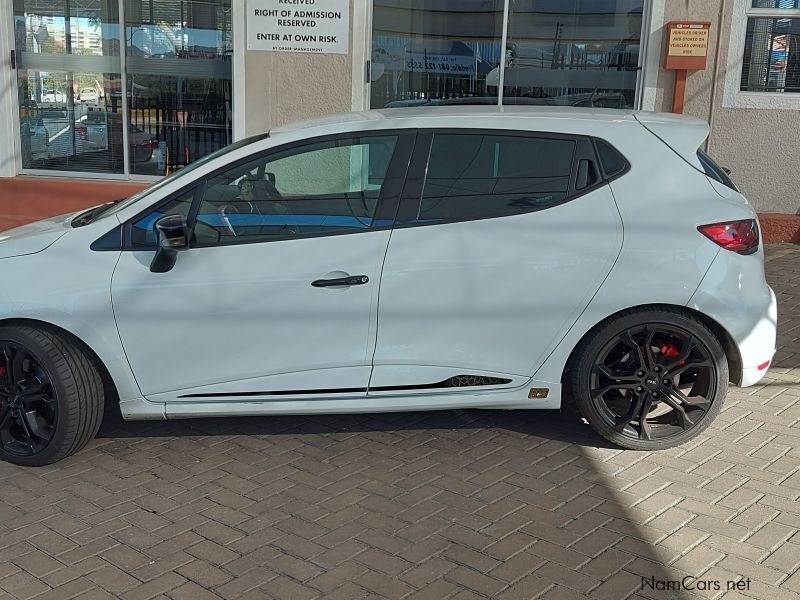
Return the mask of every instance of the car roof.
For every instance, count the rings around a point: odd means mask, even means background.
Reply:
[[[273,129],[270,134],[280,134],[294,132],[305,129],[326,127],[347,124],[355,126],[369,123],[375,128],[386,128],[411,126],[408,122],[423,119],[461,118],[468,119],[510,119],[577,120],[604,123],[635,120],[634,115],[646,114],[641,111],[618,109],[538,106],[485,106],[456,105],[452,106],[410,107],[384,109],[338,114],[290,124]],[[653,115],[657,113],[645,113]]]

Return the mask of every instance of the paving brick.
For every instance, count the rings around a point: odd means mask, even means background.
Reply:
[[[508,585],[501,581],[465,567],[459,566],[446,574],[445,579],[454,583],[483,595],[491,597],[495,596]]]
[[[768,557],[763,560],[763,565],[788,573],[793,573],[800,565],[800,544],[796,544],[789,542],[783,544],[771,553]]]
[[[615,574],[592,591],[592,597],[602,600],[617,600],[628,597],[634,590],[641,588],[641,577],[632,574],[624,570]]]
[[[671,563],[670,567],[679,569],[687,573],[694,575],[699,575],[705,571],[725,557],[724,553],[705,547],[695,547],[676,561]]]
[[[23,600],[48,591],[50,587],[46,585],[36,578],[28,573],[23,571],[19,571],[11,575],[0,580],[0,588],[15,598]]]
[[[179,567],[174,571],[190,581],[200,585],[206,588],[212,588],[217,587],[231,580],[232,576],[227,572],[205,561],[199,560],[195,560]]]
[[[240,557],[239,554],[228,549],[215,542],[208,540],[204,540],[187,548],[186,552],[200,559],[216,565],[221,565]]]
[[[219,595],[227,600],[238,598],[251,591],[258,589],[265,584],[277,578],[277,574],[265,568],[255,568],[242,574],[226,583],[221,585],[213,590]]]
[[[195,583],[190,581],[168,592],[168,596],[174,600],[217,600],[221,598],[220,596],[206,589]]]
[[[797,529],[789,527],[773,522],[768,522],[751,536],[746,539],[746,544],[770,550],[776,548],[782,544],[796,533]],[[800,521],[797,525],[800,526]]]
[[[536,570],[533,575],[540,577],[555,584],[578,591],[585,593],[596,587],[601,583],[600,579],[593,577],[582,572],[566,569],[559,565],[548,562]]]
[[[38,550],[33,551],[13,560],[15,565],[23,569],[35,577],[40,578],[54,571],[64,568],[64,564],[56,559]]]
[[[731,555],[728,555],[719,562],[720,567],[733,572],[747,576],[770,585],[777,586],[782,580],[786,578],[786,573],[768,566],[756,564],[750,562]]]
[[[536,574],[532,574],[526,576],[520,580],[512,587],[507,588],[494,597],[504,600],[527,600],[538,597],[545,592],[556,587],[551,580],[540,576]]]
[[[112,565],[108,565],[87,575],[87,578],[105,590],[115,594],[119,594],[135,587],[143,583],[138,579],[131,576],[124,571]]]

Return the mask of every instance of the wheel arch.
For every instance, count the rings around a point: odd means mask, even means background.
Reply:
[[[91,346],[72,332],[62,327],[46,321],[32,318],[10,318],[0,320],[0,326],[11,326],[16,325],[43,328],[71,342],[82,351],[97,370],[102,380],[106,401],[106,406],[119,403],[119,393],[115,382],[105,363]]]
[[[738,348],[732,336],[719,322],[705,314],[690,307],[670,304],[655,304],[639,305],[626,308],[609,315],[588,329],[573,348],[564,366],[561,377],[561,383],[565,382],[567,372],[571,369],[574,359],[586,342],[595,332],[609,321],[628,311],[649,310],[668,310],[682,312],[699,320],[707,326],[717,338],[722,346],[725,353],[729,368],[729,380],[737,386],[742,382],[742,362]]]

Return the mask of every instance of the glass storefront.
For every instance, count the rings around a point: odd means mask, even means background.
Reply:
[[[545,104],[629,108],[635,107],[637,83],[640,70],[644,0],[460,0],[374,0],[372,39],[371,108],[422,105],[497,103],[501,91],[503,104]],[[509,17],[504,44],[503,27],[504,14]]]
[[[428,103],[432,99],[459,101],[497,103],[497,85],[492,88],[486,78],[499,67],[504,11],[504,0],[374,0],[371,75],[371,108],[410,106]]]
[[[15,36],[22,164],[24,170],[63,171],[120,175],[164,175],[231,142],[231,73],[232,33],[230,0],[124,0],[124,15],[119,15],[119,0],[14,0]]]

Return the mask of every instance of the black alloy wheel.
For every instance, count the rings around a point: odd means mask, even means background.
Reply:
[[[84,346],[72,337],[44,326],[12,324],[0,326],[0,459],[23,466],[40,466],[53,463],[79,450],[95,435],[102,419],[105,398],[102,378]]]
[[[23,456],[33,456],[44,450],[52,439],[58,422],[58,405],[50,376],[30,350],[19,344],[9,341],[1,341],[0,346],[0,448],[9,454]]]
[[[631,311],[606,324],[580,353],[570,389],[583,415],[599,433],[617,445],[634,449],[663,449],[684,443],[704,430],[719,412],[727,390],[728,367],[724,352],[714,334],[699,320],[676,311]]]

